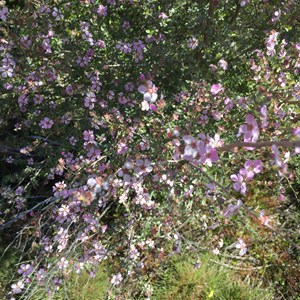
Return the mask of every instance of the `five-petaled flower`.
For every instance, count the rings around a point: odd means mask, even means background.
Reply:
[[[138,87],[138,91],[143,94],[144,98],[144,101],[153,102],[154,102],[157,100],[158,96],[157,92],[158,88],[151,82],[153,81],[148,80],[144,83],[146,84],[141,85]]]
[[[119,273],[115,275],[114,274],[111,280],[111,284],[115,286],[120,284],[122,282],[123,278],[121,274]]]
[[[247,114],[246,119],[246,124],[240,126],[238,137],[241,133],[244,134],[244,141],[247,142],[251,142],[255,143],[258,139],[259,134],[259,130],[257,122],[251,114]]]
[[[50,119],[47,117],[44,118],[44,119],[40,121],[39,126],[44,129],[49,129],[54,125],[54,121]]]
[[[236,191],[240,191],[242,195],[246,193],[246,184],[244,180],[244,177],[240,174],[234,174],[230,177],[234,183],[233,187]]]
[[[220,93],[221,91],[222,93],[224,89],[220,83],[216,84],[213,84],[211,87],[211,93],[212,95],[216,95]]]
[[[17,294],[21,293],[23,288],[24,288],[24,283],[22,281],[18,281],[17,283],[11,285],[12,291],[13,294]]]
[[[192,36],[194,37],[189,38],[187,42],[187,47],[194,50],[195,49],[197,48],[198,44],[198,39],[197,41],[196,37]]]
[[[255,174],[259,173],[261,172],[263,168],[262,161],[260,160],[247,160],[245,164],[244,163],[244,168],[243,168],[238,172],[243,176],[245,176],[247,180],[252,180]]]

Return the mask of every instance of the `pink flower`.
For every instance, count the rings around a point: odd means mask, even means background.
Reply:
[[[224,89],[221,84],[217,83],[219,84],[213,84],[211,87],[211,91],[212,95],[216,95],[221,92],[223,92]]]
[[[168,19],[169,17],[163,12],[162,11],[159,15],[159,18],[164,19]]]
[[[247,142],[256,142],[258,139],[259,134],[259,130],[257,122],[251,114],[248,114],[246,117],[246,123],[248,124],[241,125],[239,129],[239,132],[238,137],[242,132],[244,135],[244,141]]]
[[[212,163],[218,161],[218,156],[217,152],[212,146],[208,145],[204,148],[204,147],[201,148],[199,152],[201,156],[201,160],[200,158],[201,163],[205,164],[209,166],[212,166]]]
[[[275,162],[275,164],[278,168],[279,174],[281,176],[287,172],[288,165],[284,162],[282,160],[280,157],[280,154],[277,146],[276,145],[272,145],[272,149]]]
[[[224,71],[227,70],[228,66],[227,60],[226,62],[224,59],[221,59],[218,63],[219,67],[223,69]]]
[[[245,176],[247,180],[252,180],[255,174],[259,173],[261,172],[263,168],[262,163],[260,160],[256,160],[252,161],[251,160],[247,160],[244,166],[246,168],[242,168],[239,172],[242,176]]]
[[[264,211],[262,211],[264,210],[260,211],[260,215],[259,220],[261,224],[261,225],[266,226],[268,226],[270,221],[270,218],[269,217],[265,215]]]

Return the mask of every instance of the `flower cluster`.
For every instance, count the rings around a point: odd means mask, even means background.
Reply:
[[[176,140],[173,142],[175,146],[175,152],[174,159],[181,159],[186,160],[196,165],[203,164],[210,166],[214,163],[218,161],[218,155],[216,147],[222,145],[222,142],[217,134],[214,139],[207,135],[202,133],[198,135],[198,140],[194,137],[189,135],[185,135],[182,137],[184,144],[180,143],[180,141]]]

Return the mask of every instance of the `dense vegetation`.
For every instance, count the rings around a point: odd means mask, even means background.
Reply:
[[[76,290],[76,284],[89,276],[98,278],[99,292],[106,299],[246,299],[263,299],[261,287],[267,289],[264,299],[296,299],[299,293],[300,227],[299,172],[300,132],[299,113],[300,89],[299,74],[300,68],[299,17],[300,5],[299,1],[244,0],[240,1],[142,0],[28,1],[1,1],[0,8],[0,92],[0,163],[1,175],[0,226],[3,264],[8,267],[3,273],[3,296],[12,299],[46,299],[76,299],[81,291]],[[250,294],[248,288],[259,282],[259,286]],[[202,286],[197,281],[208,280]]]

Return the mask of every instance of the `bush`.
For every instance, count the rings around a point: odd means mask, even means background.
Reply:
[[[0,17],[3,27],[0,47],[2,63],[0,70],[3,81],[1,88],[1,165],[2,169],[0,231],[10,229],[12,240],[21,245],[24,256],[17,270],[20,276],[13,281],[8,296],[30,299],[42,288],[53,295],[73,273],[95,273],[105,260],[113,288],[111,298],[144,276],[155,276],[156,268],[172,255],[188,249],[200,249],[214,253],[225,252],[240,256],[253,255],[256,266],[281,261],[297,262],[299,228],[286,228],[280,210],[289,195],[286,191],[295,177],[293,168],[288,169],[288,161],[296,157],[300,148],[298,119],[299,89],[299,48],[296,16],[300,5],[286,0],[278,5],[270,1],[218,2],[109,0],[101,2],[88,0],[79,2],[53,1],[23,2],[19,5],[1,8]],[[296,210],[289,210],[288,218],[293,219]]]

